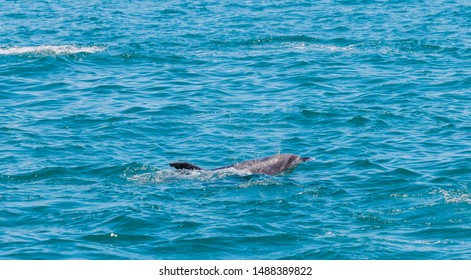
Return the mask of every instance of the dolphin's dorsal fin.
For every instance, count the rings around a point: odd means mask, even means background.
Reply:
[[[177,169],[197,170],[205,170],[202,168],[187,162],[172,162],[174,163],[170,163],[170,167],[171,166]]]

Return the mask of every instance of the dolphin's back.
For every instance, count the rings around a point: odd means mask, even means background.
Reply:
[[[301,162],[308,160],[310,158],[300,158],[299,156],[292,154],[281,154],[279,155],[272,156],[259,159],[250,160],[238,163],[230,166],[224,167],[225,168],[233,167],[239,170],[246,170],[254,174],[260,174],[275,175],[280,173],[288,169],[293,168]]]
[[[238,163],[231,165],[218,168],[211,170],[219,170],[231,168],[247,171],[253,174],[260,174],[275,175],[280,173],[286,170],[291,169],[298,165],[299,163],[304,162],[311,159],[307,157],[303,158],[293,154],[281,154],[277,155],[258,159],[250,160]],[[170,164],[173,167],[177,169],[198,170],[205,170],[200,167],[187,162],[175,162]]]

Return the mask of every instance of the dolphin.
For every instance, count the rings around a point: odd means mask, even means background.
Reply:
[[[280,154],[276,155],[258,159],[249,160],[222,167],[216,168],[210,170],[221,170],[225,169],[234,168],[237,170],[247,171],[253,174],[258,174],[275,175],[287,170],[295,168],[299,163],[308,161],[313,158],[307,157],[301,157],[297,155],[291,154]],[[174,162],[169,165],[177,169],[196,170],[205,170],[205,169],[187,162]]]

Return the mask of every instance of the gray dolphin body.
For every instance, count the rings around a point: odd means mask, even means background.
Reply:
[[[278,155],[272,156],[259,159],[250,160],[210,170],[219,170],[233,168],[237,170],[247,171],[253,174],[258,174],[275,175],[287,170],[291,169],[297,166],[299,163],[304,162],[311,160],[311,158],[307,157],[300,157],[296,155],[292,154],[282,154]],[[205,170],[200,167],[187,162],[174,162],[169,165],[177,169],[198,170]]]

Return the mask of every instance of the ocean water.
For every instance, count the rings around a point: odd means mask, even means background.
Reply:
[[[0,1],[0,259],[471,259],[471,5],[469,1],[288,1],[123,1]],[[292,153],[317,159],[298,166],[293,173],[277,176],[241,174],[228,171],[175,171],[168,164],[173,161],[187,161],[209,168],[281,153]]]

